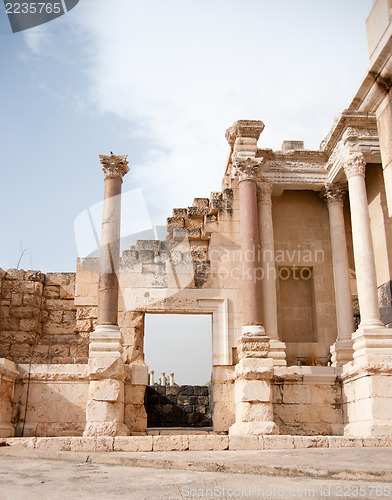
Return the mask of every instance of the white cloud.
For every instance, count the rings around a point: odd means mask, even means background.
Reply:
[[[316,12],[308,1],[296,9],[296,18],[291,17],[293,6],[286,0],[275,2],[275,10],[265,1],[246,0],[185,2],[179,0],[138,2],[131,0],[115,0],[108,2],[85,3],[79,18],[91,44],[89,72],[93,97],[100,110],[133,121],[132,137],[147,141],[144,161],[135,166],[135,175],[153,209],[154,219],[160,209],[166,217],[170,207],[191,204],[193,196],[208,196],[210,190],[219,190],[228,146],[224,137],[225,131],[236,119],[245,118],[262,119],[267,125],[259,143],[267,147],[279,148],[283,139],[305,139],[307,147],[317,147],[328,130],[334,116],[348,103],[347,87],[352,94],[357,84],[360,64],[336,60],[336,51],[343,52],[345,46],[321,14],[332,19],[340,2],[321,2]],[[354,85],[350,78],[341,78],[345,67],[356,77]],[[352,35],[346,22],[345,26],[347,41]],[[330,51],[332,60],[325,59]]]

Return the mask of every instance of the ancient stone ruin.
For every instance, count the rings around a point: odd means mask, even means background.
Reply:
[[[319,150],[305,150],[302,141],[285,141],[280,152],[257,147],[264,123],[252,120],[237,120],[226,132],[229,154],[220,192],[212,192],[210,198],[195,198],[190,207],[176,208],[167,220],[168,235],[163,241],[142,240],[119,256],[121,179],[129,170],[127,155],[100,156],[105,182],[104,207],[100,258],[78,259],[75,273],[47,273],[18,270],[0,271],[0,436],[120,436],[145,434],[148,429],[147,407],[151,425],[213,426],[213,432],[233,437],[276,434],[384,437],[392,434],[392,297],[392,114],[391,99],[392,57],[392,0],[376,0],[367,23],[370,67],[351,103],[338,117]],[[212,384],[210,389],[150,385],[146,392],[149,370],[144,361],[144,318],[147,313],[206,314],[212,315]]]

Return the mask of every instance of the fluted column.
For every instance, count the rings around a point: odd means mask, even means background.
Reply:
[[[120,241],[121,203],[121,191],[122,179],[129,169],[126,155],[112,155],[108,156],[100,155],[100,159],[105,181],[101,240],[100,269],[98,297],[98,325],[90,335],[89,356],[89,397],[86,410],[86,426],[84,436],[117,435],[129,435],[129,430],[124,423],[124,390],[125,370],[122,358],[122,338],[118,323],[118,280]]]
[[[262,278],[261,282],[262,310],[266,335],[270,338],[270,348],[269,357],[274,358],[274,365],[286,365],[285,343],[281,342],[278,335],[277,302],[277,297],[276,280],[277,276],[275,264],[275,254],[274,237],[272,213],[272,197],[273,185],[268,182],[261,182],[258,186],[257,192],[258,206],[259,235],[260,237]]]
[[[329,216],[333,265],[335,295],[337,322],[337,341],[331,346],[332,362],[333,366],[341,366],[353,359],[353,344],[352,335],[354,331],[353,310],[349,271],[346,236],[344,219],[343,206],[346,189],[338,183],[326,184],[321,194],[327,204]]]

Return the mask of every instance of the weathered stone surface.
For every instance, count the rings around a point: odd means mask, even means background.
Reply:
[[[189,437],[185,435],[161,436],[152,436],[153,440],[153,451],[185,451],[189,449]]]
[[[114,451],[133,452],[148,452],[152,451],[153,447],[153,436],[129,436],[127,437],[115,437],[114,442]]]

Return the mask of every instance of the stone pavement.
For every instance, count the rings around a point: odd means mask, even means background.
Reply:
[[[23,460],[43,460],[124,466],[157,469],[193,471],[270,476],[278,477],[315,478],[321,479],[374,481],[392,484],[392,448],[384,447],[309,448],[299,449],[238,450],[212,451],[157,451],[153,452],[99,451],[59,451],[49,446],[32,448],[18,445],[20,443],[0,448],[0,457],[2,461]],[[47,438],[48,442],[55,442],[60,438]]]

